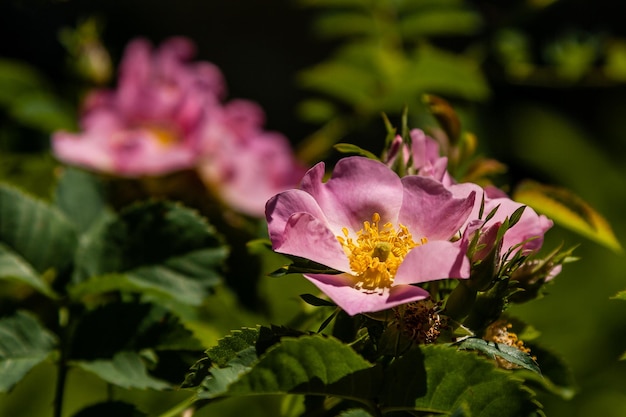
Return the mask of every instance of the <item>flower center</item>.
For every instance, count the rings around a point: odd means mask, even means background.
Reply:
[[[345,236],[336,236],[349,259],[350,267],[357,277],[358,281],[355,287],[369,293],[381,293],[386,288],[391,287],[397,270],[407,253],[414,247],[427,242],[427,238],[422,238],[419,243],[415,242],[406,226],[399,223],[397,229],[389,222],[380,227],[380,216],[377,212],[372,215],[372,222],[365,221],[362,229],[357,232],[356,240],[350,237],[348,229],[344,227],[342,231]]]
[[[163,126],[157,125],[151,125],[147,127],[151,133],[156,137],[158,144],[164,147],[168,147],[173,145],[179,141],[180,137],[174,129]]]

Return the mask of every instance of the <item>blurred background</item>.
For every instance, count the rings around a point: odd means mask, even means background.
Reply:
[[[281,0],[193,1],[1,0],[0,11],[0,180],[13,182],[43,196],[48,196],[55,164],[49,153],[49,133],[61,128],[74,129],[81,97],[89,88],[115,85],[115,68],[128,41],[142,35],[156,44],[170,36],[186,36],[196,41],[198,59],[214,62],[225,74],[229,97],[256,100],[266,111],[268,129],[285,133],[304,162],[335,161],[334,142],[351,142],[378,154],[385,134],[382,112],[398,127],[403,107],[408,106],[410,127],[426,122],[422,94],[440,95],[454,105],[465,129],[478,135],[479,153],[503,162],[508,168],[498,183],[514,185],[525,177],[569,188],[607,218],[622,245],[626,229],[626,31],[623,21],[626,6],[611,0],[532,0],[503,2],[486,0]],[[582,259],[565,267],[544,298],[510,309],[511,313],[532,324],[541,335],[537,342],[561,354],[575,376],[577,391],[573,399],[539,396],[548,416],[626,416],[626,361],[618,360],[626,349],[626,303],[610,298],[626,287],[626,256],[558,226],[548,233],[546,247],[580,245],[574,253]],[[9,395],[0,395],[0,416],[51,416],[53,366],[41,365]],[[83,373],[70,375],[67,414],[96,399],[103,383]],[[120,392],[147,409],[178,398],[156,400],[150,392]],[[201,410],[197,415],[235,415],[243,405],[225,402]],[[232,328],[254,325],[255,316],[232,317]],[[289,305],[274,307],[275,319],[289,314]],[[277,399],[253,399],[258,407]],[[265,291],[275,291],[268,282]]]

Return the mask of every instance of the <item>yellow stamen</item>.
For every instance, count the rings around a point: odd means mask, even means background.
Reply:
[[[179,141],[180,137],[175,130],[170,128],[158,125],[153,125],[148,127],[150,131],[156,138],[159,145],[166,147],[173,145]]]
[[[381,293],[386,288],[391,287],[397,270],[407,253],[414,247],[427,242],[427,238],[422,238],[418,244],[414,241],[407,227],[401,224],[396,228],[389,222],[380,227],[380,216],[377,212],[372,215],[372,222],[367,221],[363,222],[363,228],[356,233],[356,241],[351,237],[347,228],[342,229],[344,236],[336,236],[349,259],[350,267],[356,275],[358,280],[355,287],[369,293]]]

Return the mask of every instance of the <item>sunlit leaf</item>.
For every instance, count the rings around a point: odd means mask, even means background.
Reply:
[[[203,387],[209,388],[199,395],[206,398],[215,398],[221,396],[234,396],[258,394],[302,393],[334,395],[342,397],[367,396],[371,395],[373,378],[362,377],[372,370],[372,365],[351,349],[336,339],[318,335],[295,338],[284,338],[280,343],[269,348],[266,353],[255,362],[249,363],[249,358],[240,358],[235,369],[237,373],[235,380],[229,379],[220,380],[221,373],[228,372],[228,377],[233,375],[232,366],[212,370],[213,379],[209,379]]]
[[[53,350],[56,344],[55,336],[47,330],[30,314],[19,311],[16,315],[0,319],[0,376],[0,392],[8,392],[35,366],[44,361]]]
[[[432,47],[419,47],[411,58],[412,65],[408,71],[404,88],[408,91],[430,92],[436,94],[449,95],[479,101],[487,99],[491,93],[486,80],[479,67],[475,61],[462,55],[454,54]]]
[[[296,110],[298,117],[305,121],[312,123],[324,123],[330,120],[338,114],[338,108],[328,100],[322,99],[308,99],[299,103]]]
[[[198,361],[189,371],[185,378],[183,387],[196,387],[202,384],[205,379],[209,376],[213,366],[224,367],[230,367],[235,366],[231,362],[239,357],[245,351],[249,351],[254,348],[259,333],[259,329],[245,328],[244,329],[232,331],[231,334],[219,340],[217,345],[206,351],[206,356]],[[237,373],[234,372],[232,379],[234,382]]]
[[[547,216],[560,225],[574,231],[615,251],[621,251],[621,245],[615,236],[608,222],[588,204],[570,191],[560,187],[545,185],[528,180],[520,184],[512,195],[515,200],[528,205],[537,211]]]
[[[371,159],[375,160],[379,160],[379,158],[371,152],[361,148],[359,146],[347,143],[338,143],[333,147],[338,151],[342,153],[351,154],[362,156]]]
[[[369,102],[372,99],[370,93],[375,90],[376,80],[374,76],[366,70],[348,62],[334,61],[319,64],[301,72],[298,77],[298,81],[303,88],[310,89],[325,93],[352,105]]]
[[[625,300],[626,302],[626,290],[622,291],[621,291],[611,298],[614,298],[612,299]]]
[[[221,367],[226,366],[228,362],[232,360],[243,351],[251,347],[254,347],[259,335],[259,330],[255,328],[243,328],[243,329],[232,331],[231,334],[219,340],[218,345],[207,350],[207,355],[213,363]]]
[[[77,243],[77,238],[73,227],[60,212],[53,207],[45,203],[27,195],[16,189],[5,185],[0,185],[0,243],[4,244],[32,266],[34,270],[40,273],[52,268],[58,271],[68,266],[72,260]]]
[[[422,9],[407,15],[400,20],[399,27],[404,37],[411,39],[418,37],[446,36],[457,35],[470,35],[475,33],[482,27],[482,20],[479,14],[473,11],[456,8],[433,8],[431,9]]]
[[[147,389],[149,388],[158,390],[162,390],[171,387],[168,383],[153,377],[148,374],[146,366],[140,355],[134,352],[120,352],[111,359],[101,359],[90,361],[79,361],[74,364],[86,371],[93,373],[102,379],[112,384],[126,388]]]

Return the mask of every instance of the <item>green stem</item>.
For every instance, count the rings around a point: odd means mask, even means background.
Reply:
[[[61,306],[59,310],[59,331],[60,347],[59,345],[60,354],[54,401],[54,417],[62,417],[65,386],[67,377],[68,367],[68,337],[69,311],[66,306]]]
[[[192,407],[197,400],[196,394],[188,398],[177,404],[173,407],[164,413],[157,417],[175,417],[179,416],[188,409]]]

